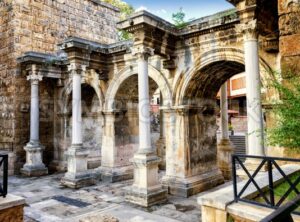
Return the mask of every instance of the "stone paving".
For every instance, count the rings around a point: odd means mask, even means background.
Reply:
[[[118,219],[119,222],[177,222],[181,221],[188,222],[193,222],[200,221],[201,213],[196,201],[196,196],[189,198],[181,198],[169,196],[167,203],[149,208],[142,208],[125,202],[124,197],[124,188],[132,184],[132,180],[110,184],[99,181],[97,185],[75,190],[60,186],[60,179],[64,174],[56,174],[43,177],[27,178],[16,176],[9,177],[9,192],[16,195],[26,198],[25,217],[25,222],[32,222],[38,221],[45,222],[59,222],[64,221],[69,222],[103,221],[108,222],[116,220],[103,220],[98,218],[110,217]],[[86,219],[96,217],[96,219]]]

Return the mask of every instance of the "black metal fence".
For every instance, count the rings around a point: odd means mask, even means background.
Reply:
[[[292,212],[299,207],[300,203],[300,195],[298,195],[295,199],[291,201],[279,208],[271,214],[262,220],[260,221],[263,222],[294,222],[294,221],[291,215]]]
[[[233,181],[234,201],[237,202],[239,201],[257,205],[274,209],[278,209],[285,201],[290,194],[294,191],[298,196],[300,193],[297,187],[300,181],[300,176],[294,181],[290,180],[292,179],[286,175],[278,163],[279,161],[290,162],[295,163],[296,162],[300,163],[300,159],[283,158],[279,158],[263,156],[239,155],[232,155],[232,167]],[[287,190],[284,195],[279,198],[275,198],[274,189],[274,180],[273,176],[274,174],[273,170],[277,170],[280,173],[284,180],[289,185]],[[254,200],[243,197],[243,195],[251,183],[255,186],[256,189],[263,201],[259,202]],[[259,186],[255,178],[261,170],[267,171],[268,177],[268,185],[267,189],[264,189]],[[237,180],[237,166],[245,172],[248,177],[248,180],[242,188],[238,191]],[[255,171],[251,173],[246,167],[244,162],[241,160],[246,158],[248,160],[255,160],[259,163]],[[296,214],[300,214],[300,212],[295,211]]]
[[[8,181],[8,154],[0,154],[0,168],[2,171],[2,180],[0,182],[0,196],[5,197],[6,197],[7,193]]]

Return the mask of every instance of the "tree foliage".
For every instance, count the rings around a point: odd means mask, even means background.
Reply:
[[[274,113],[277,118],[276,122],[274,127],[268,130],[268,140],[271,145],[277,145],[288,148],[299,149],[300,147],[300,79],[294,74],[284,74],[285,78],[281,80],[277,80],[280,78],[275,78],[272,82],[275,89],[277,89],[280,95],[280,100],[275,102]]]
[[[120,20],[123,20],[127,18],[134,12],[134,7],[129,4],[121,0],[102,0],[103,2],[108,3],[120,9]],[[132,38],[131,34],[123,30],[120,30],[118,34],[119,34],[119,40],[128,40]]]
[[[185,21],[185,17],[186,15],[183,10],[182,7],[181,7],[178,12],[172,14],[172,19],[174,23],[175,26],[179,29],[183,28],[187,26],[187,22]]]

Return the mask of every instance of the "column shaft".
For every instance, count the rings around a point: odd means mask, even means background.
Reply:
[[[72,78],[73,78],[72,105],[72,144],[82,144],[82,118],[81,114],[82,110],[81,105],[81,77],[79,74],[75,73],[74,73]]]
[[[228,130],[228,108],[227,91],[227,82],[225,82],[221,87],[220,105],[221,111],[221,125],[222,139],[229,139]]]
[[[150,153],[154,152],[151,146],[151,138],[150,117],[150,110],[149,91],[148,70],[148,65],[147,56],[140,56],[139,60],[138,61],[138,78],[139,100],[139,139],[140,137],[139,144],[140,144],[139,148],[139,152],[146,153]]]
[[[261,85],[259,68],[258,39],[251,39],[249,40],[245,40],[244,46],[245,48],[245,58],[246,80],[247,104],[248,129],[248,155],[265,155],[264,149],[263,128],[262,108],[261,103]]]
[[[38,81],[33,81],[32,79],[31,84],[31,97],[30,116],[30,142],[34,143],[32,144],[39,143],[39,88]]]

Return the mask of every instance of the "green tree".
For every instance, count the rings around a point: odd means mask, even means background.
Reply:
[[[268,130],[268,141],[270,145],[285,147],[287,148],[298,149],[300,148],[300,85],[300,79],[295,74],[289,73],[284,75],[284,79],[276,78],[272,80],[274,88],[278,91],[280,96],[280,100],[275,101],[275,105],[273,110],[276,117],[276,121],[275,126]]]
[[[187,26],[187,21],[186,23],[185,18],[186,14],[184,12],[182,7],[181,7],[178,12],[172,14],[172,19],[174,23],[175,26],[179,29],[183,28]]]
[[[123,20],[127,18],[131,15],[132,15],[135,10],[134,9],[131,5],[121,0],[102,0],[103,2],[108,3],[120,9],[120,20]],[[118,34],[119,34],[119,40],[127,40],[132,39],[132,35],[126,31],[122,30],[120,30]]]

